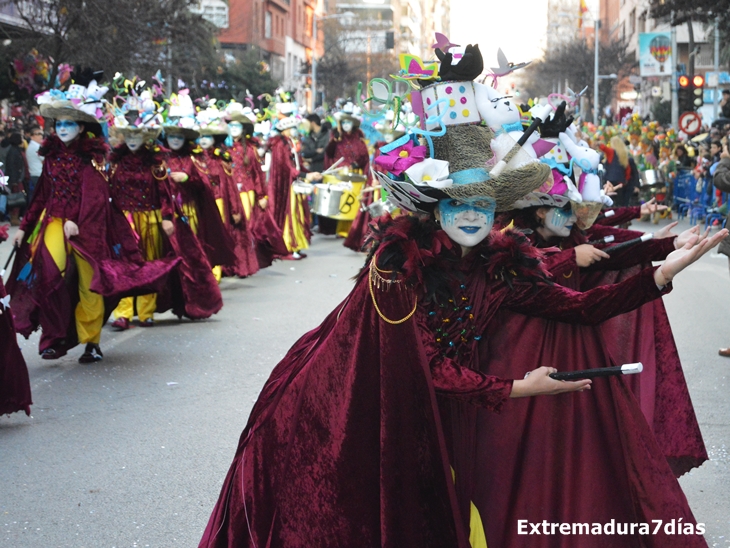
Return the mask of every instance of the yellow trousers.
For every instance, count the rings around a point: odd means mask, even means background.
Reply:
[[[90,286],[93,275],[93,267],[79,254],[74,250],[66,240],[63,229],[64,220],[52,217],[46,227],[43,237],[43,241],[61,274],[65,276],[67,263],[70,257],[74,260],[78,274],[78,287],[80,300],[75,309],[75,321],[79,343],[99,343],[103,324],[104,312],[104,304],[102,295],[90,291]]]
[[[291,215],[286,217],[283,235],[287,249],[293,253],[309,248],[302,220],[306,218],[303,201],[306,200],[306,196],[295,193],[292,188],[290,191],[290,207]],[[293,239],[290,227],[290,223],[293,223]]]
[[[222,278],[222,267],[219,265],[215,265],[212,269],[213,274],[217,282],[221,283],[220,282]],[[224,207],[223,198],[216,198],[216,206],[217,204],[222,219],[225,224]]]
[[[162,220],[160,211],[124,212],[136,233],[141,237],[145,259],[149,261],[161,258],[163,253],[160,227]],[[153,293],[141,296],[123,298],[114,311],[115,318],[125,318],[130,321],[134,316],[135,302],[138,316],[141,322],[153,318],[156,307],[157,294]]]
[[[254,190],[240,192],[240,195],[245,214],[246,220],[250,220],[253,209],[256,202],[256,196]]]

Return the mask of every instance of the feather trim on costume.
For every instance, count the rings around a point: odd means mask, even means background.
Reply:
[[[81,137],[75,140],[68,146],[56,135],[52,134],[45,139],[41,146],[38,153],[44,157],[51,157],[62,154],[67,151],[73,152],[88,161],[95,160],[100,163],[105,163],[109,148],[106,142],[101,137]]]

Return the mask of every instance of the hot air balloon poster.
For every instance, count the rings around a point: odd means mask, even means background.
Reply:
[[[640,72],[640,76],[671,76],[673,60],[670,33],[641,33],[639,36],[639,50]]]

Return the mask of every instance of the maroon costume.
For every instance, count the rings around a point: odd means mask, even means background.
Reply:
[[[345,160],[339,166],[359,169],[367,176],[368,186],[371,182],[369,170],[369,152],[364,141],[364,133],[358,128],[354,128],[350,133],[339,132],[340,141],[333,136],[325,149],[324,167],[327,169],[341,158]],[[361,219],[361,211],[357,216],[352,225],[350,232],[342,245],[359,252],[364,239],[360,237],[365,234],[369,219],[367,214]],[[320,223],[320,232],[327,234],[335,234],[337,221],[325,219],[324,223]],[[372,198],[372,194],[365,198],[369,205]],[[349,236],[356,226],[358,233]]]
[[[164,154],[159,148],[144,147],[134,154],[124,144],[113,151],[111,158],[110,194],[115,204],[123,211],[131,212],[160,210],[161,219],[174,221],[175,231],[171,238],[159,227],[163,255],[179,257],[179,265],[170,277],[168,283],[157,293],[156,312],[161,313],[171,309],[175,315],[192,319],[202,319],[210,317],[222,308],[222,297],[216,281],[209,267],[205,251],[188,224],[181,219],[182,213],[173,205]],[[141,253],[157,243],[144,241],[138,234],[139,249]]]
[[[241,198],[228,163],[230,156],[226,159],[222,155],[229,156],[218,149],[209,148],[204,150],[197,158],[199,171],[207,181],[213,191],[214,199],[222,201],[223,212],[222,216],[223,222],[235,244],[234,249],[236,258],[235,265],[223,267],[223,276],[231,276],[246,277],[255,274],[259,269],[249,222],[246,217]],[[232,216],[241,216],[237,223]]]
[[[501,308],[568,321],[598,322],[659,297],[651,268],[623,283],[580,293],[546,283],[538,261],[539,253],[516,234],[494,234],[463,260],[460,249],[432,221],[422,222],[406,216],[383,222],[374,235],[379,243],[375,256],[377,267],[363,270],[352,293],[318,327],[301,338],[272,373],[252,411],[218,501],[199,546],[204,547],[322,547],[377,546],[397,548],[468,548],[469,501],[463,489],[478,461],[465,462],[464,448],[478,437],[491,445],[500,441],[480,431],[457,428],[461,412],[466,417],[481,408],[492,411],[506,405],[511,390],[513,371],[501,378],[477,372],[479,349]],[[678,486],[662,458],[651,479],[675,497]],[[661,501],[672,516],[691,516],[685,507],[672,498]],[[462,448],[455,437],[463,435],[466,445]],[[639,438],[651,446],[651,436]],[[544,467],[532,465],[544,475]]]
[[[81,137],[67,146],[54,134],[44,142],[40,152],[45,158],[43,173],[38,180],[34,196],[20,228],[26,232],[26,238],[15,260],[8,288],[13,300],[13,309],[17,331],[27,338],[40,325],[43,330],[39,351],[51,348],[71,348],[78,343],[73,312],[79,295],[73,260],[69,261],[64,276],[59,270],[44,243],[45,222],[51,218],[71,220],[79,226],[79,234],[66,242],[92,267],[94,272],[90,288],[105,297],[106,318],[110,314],[121,297],[141,295],[157,292],[164,286],[167,276],[179,261],[171,259],[146,262],[141,255],[129,224],[119,209],[109,202],[109,187],[104,170],[107,147],[102,139]],[[38,228],[32,265],[30,261],[31,250],[28,240],[45,210],[44,221]]]
[[[275,259],[286,257],[289,253],[283,238],[282,231],[275,222],[270,204],[263,210],[258,205],[258,201],[262,198],[267,197],[266,188],[266,176],[262,170],[261,163],[257,150],[259,143],[255,138],[240,138],[229,150],[232,162],[232,175],[242,199],[249,203],[248,219],[255,248],[259,268],[265,268],[271,265]]]
[[[23,411],[30,417],[30,405],[32,404],[31,391],[27,367],[17,342],[16,333],[12,316],[2,279],[0,277],[0,341],[3,341],[0,345],[0,415]],[[0,226],[0,243],[7,238],[7,226]]]
[[[235,264],[236,259],[234,251],[235,244],[230,234],[224,226],[214,198],[213,192],[202,172],[204,168],[201,159],[197,158],[199,150],[191,150],[191,143],[188,142],[178,151],[168,150],[164,156],[168,167],[171,172],[182,172],[188,175],[186,182],[178,183],[170,180],[173,203],[195,227],[194,231],[205,252],[211,267],[219,265],[228,266]],[[190,218],[193,213],[195,218]]]

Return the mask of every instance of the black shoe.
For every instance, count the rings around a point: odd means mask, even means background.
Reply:
[[[42,359],[47,360],[53,360],[58,359],[66,355],[67,351],[63,348],[52,348],[45,349],[41,354]]]
[[[79,363],[93,363],[97,362],[102,361],[103,357],[101,350],[98,344],[92,343],[87,343],[84,353],[79,357]]]

